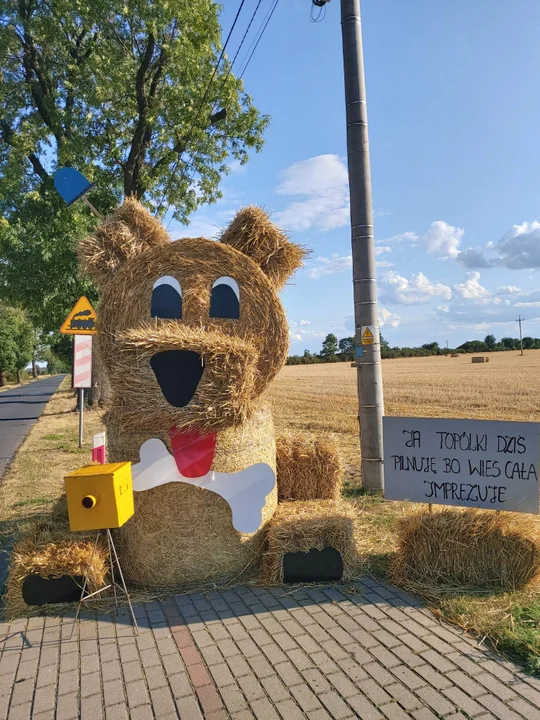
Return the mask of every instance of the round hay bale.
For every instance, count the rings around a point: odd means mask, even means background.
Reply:
[[[422,512],[402,518],[398,526],[399,549],[391,565],[391,577],[395,584],[417,592],[436,593],[441,588],[468,589],[481,588],[515,590],[538,580],[540,576],[540,519],[536,516],[524,514],[475,510],[444,509],[432,513]]]
[[[179,482],[174,482],[135,494],[135,514],[119,532],[119,549],[123,570],[130,581],[140,586],[162,588],[196,583],[212,580],[216,582],[225,581],[237,576],[245,569],[257,568],[265,535],[265,526],[272,516],[277,505],[277,492],[276,488],[267,496],[260,529],[252,534],[241,534],[233,528],[231,508],[223,498],[212,492]],[[256,463],[265,463],[276,470],[276,455],[273,424],[270,410],[263,408],[254,413],[252,419],[239,428],[230,428],[218,434],[212,469],[219,472],[236,472]],[[109,450],[111,463],[120,458],[138,462],[140,445],[152,435],[127,433],[113,417],[109,424]],[[160,436],[161,440],[171,449],[169,436]]]
[[[361,550],[362,531],[358,518],[358,512],[352,504],[341,500],[313,500],[311,501],[294,501],[280,503],[277,510],[268,527],[267,547],[263,557],[262,580],[264,584],[276,585],[283,583],[283,558],[286,553],[307,552],[313,549],[322,550],[327,547],[333,547],[340,553],[343,563],[343,581],[357,578],[362,567],[363,557]]]

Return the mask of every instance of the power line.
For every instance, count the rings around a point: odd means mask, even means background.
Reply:
[[[232,25],[226,39],[221,52],[215,65],[212,74],[196,112],[195,117],[188,132],[183,146],[187,148],[192,133],[199,118],[200,113],[208,94],[213,81],[215,77],[220,64],[224,56],[227,46],[246,0],[241,0],[240,4]],[[171,179],[177,171],[180,160],[181,153],[180,153],[168,183],[165,189],[155,214],[158,214],[163,204],[164,198],[170,186]],[[167,209],[168,212],[170,202]]]
[[[279,0],[275,0],[274,4],[268,17],[263,27],[252,51],[247,60],[239,77],[240,80],[245,73],[256,50],[273,15],[279,3]]]
[[[262,2],[262,0],[259,0],[254,12],[250,20],[246,30],[243,36],[236,53],[230,65],[227,75],[228,76],[232,70],[233,66],[244,43],[257,13]]]

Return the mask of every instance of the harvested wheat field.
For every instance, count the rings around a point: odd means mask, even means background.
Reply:
[[[450,417],[498,420],[540,421],[540,403],[537,396],[540,373],[540,351],[530,350],[523,357],[517,352],[490,353],[488,364],[472,364],[470,355],[409,358],[386,360],[382,362],[386,414],[395,416]],[[278,433],[287,429],[313,432],[330,431],[336,434],[345,460],[348,484],[357,485],[361,483],[359,465],[360,449],[358,435],[356,381],[356,370],[347,363],[286,366],[280,373],[272,388],[274,417]]]

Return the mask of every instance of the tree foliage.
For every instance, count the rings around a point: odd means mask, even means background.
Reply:
[[[89,198],[105,214],[120,201],[123,194],[136,195],[161,215],[172,205],[175,217],[184,222],[199,205],[218,200],[220,180],[228,172],[231,159],[246,163],[249,149],[260,150],[267,118],[260,115],[224,57],[208,89],[208,85],[221,50],[218,6],[211,0],[121,0],[0,0],[0,62],[3,70],[0,86],[0,247],[0,285],[13,302],[22,302],[45,327],[53,328],[60,317],[88,287],[78,275],[73,247],[94,222],[84,207],[65,208],[52,187],[52,175],[58,166],[74,166],[96,184]],[[213,126],[208,119],[216,109],[226,109],[226,118]]]
[[[484,341],[478,340],[473,340],[465,342],[456,349],[441,348],[437,342],[426,343],[419,347],[391,347],[388,341],[380,334],[381,358],[386,359],[405,357],[423,357],[435,355],[442,355],[468,353],[482,353],[490,351],[502,351],[519,349],[520,345],[519,339],[505,338],[498,342],[494,336],[487,336]],[[290,355],[286,363],[292,365],[325,362],[354,361],[356,349],[353,337],[343,338],[338,341],[334,334],[328,334],[323,342],[321,352],[317,354],[305,349],[303,356]],[[540,349],[540,338],[524,337],[523,342],[524,349]],[[331,352],[335,347],[339,348],[339,352]],[[493,342],[489,339],[493,337]]]
[[[336,356],[338,349],[338,338],[332,333],[327,335],[322,344],[321,357],[325,357]]]
[[[20,372],[32,360],[34,349],[35,338],[34,329],[27,319],[25,313],[20,309],[0,304],[0,386],[5,385],[7,372],[15,372],[20,381]]]

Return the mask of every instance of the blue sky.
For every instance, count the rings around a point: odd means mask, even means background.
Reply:
[[[414,345],[435,340],[453,345],[488,334],[517,336],[517,315],[525,316],[524,335],[540,336],[540,92],[539,0],[362,0],[362,10],[382,334],[393,344]],[[203,234],[212,238],[240,206],[253,203],[265,206],[293,239],[313,250],[310,259],[282,294],[291,328],[291,352],[319,349],[324,336],[331,331],[341,337],[352,334],[352,295],[344,107],[339,2],[329,2],[323,22],[310,23],[310,0],[281,0],[243,79],[259,110],[272,116],[264,149],[242,168],[235,167],[223,184],[224,199],[195,213],[189,229],[171,223],[172,236]],[[233,55],[258,0],[247,0],[230,46]],[[239,2],[225,0],[221,23],[227,33]],[[272,0],[262,0],[256,28]]]

